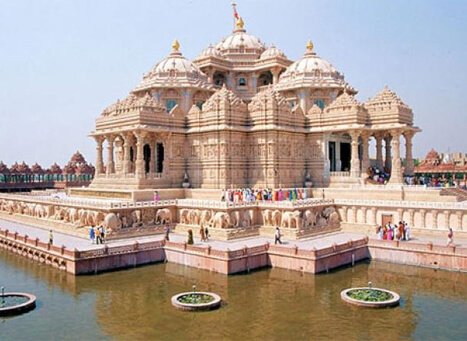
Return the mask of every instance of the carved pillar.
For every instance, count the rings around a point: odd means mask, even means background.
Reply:
[[[324,135],[323,133],[323,147],[322,151],[324,156],[324,164],[323,179],[326,183],[329,178],[330,174],[330,170],[329,151],[329,137],[330,135],[325,133]]]
[[[256,93],[257,91],[258,86],[257,82],[258,78],[258,74],[256,73],[252,73],[251,76],[251,88],[250,88],[253,93]]]
[[[447,210],[445,212],[444,210],[445,223],[445,227],[447,230],[450,226],[450,220],[451,212]]]
[[[102,143],[103,145],[104,137],[102,136],[94,136],[95,139],[97,144],[96,149],[96,175],[99,175],[104,173],[103,155],[103,148]]]
[[[130,151],[132,140],[132,134],[128,133],[123,136],[124,140],[123,148],[124,150],[123,173],[127,174],[131,173],[131,164]]]
[[[385,159],[384,168],[388,171],[392,170],[391,169],[391,141],[392,137],[391,136],[387,136],[384,138],[385,142]]]
[[[391,169],[391,176],[389,182],[392,184],[403,184],[402,169],[400,154],[400,132],[396,130],[391,132],[392,137],[392,141],[391,146],[393,150],[393,153]]]
[[[272,68],[274,69],[271,69],[271,72],[273,76],[273,84],[276,84],[279,80],[280,69],[276,68]]]
[[[397,224],[398,222],[403,220],[403,209],[399,208],[400,209],[397,209],[398,218],[397,220]]]
[[[456,212],[457,220],[458,230],[461,231],[463,230],[462,224],[463,218],[463,213],[462,211],[458,211]]]
[[[406,143],[406,154],[405,158],[406,160],[405,175],[409,176],[413,176],[414,168],[414,164],[412,150],[413,145],[412,143],[412,139],[414,135],[413,131],[408,131],[404,133],[404,135]]]
[[[415,213],[414,209],[410,209],[408,210],[409,214],[409,220],[408,224],[412,229],[414,225],[414,213]]]
[[[114,144],[115,136],[113,135],[108,135],[106,136],[107,142],[107,157],[106,174],[109,175],[115,173],[114,153]]]
[[[426,211],[425,209],[421,209],[420,212],[420,216],[421,220],[420,221],[420,226],[421,224],[420,228],[426,228]]]
[[[352,221],[353,223],[357,223],[357,208],[356,206],[352,206],[351,211],[352,209]]]
[[[145,172],[144,167],[144,151],[145,133],[143,132],[137,132],[136,135],[137,142],[136,143],[136,155],[135,168],[135,172],[139,178],[145,177],[144,176]]]
[[[370,224],[375,225],[377,224],[377,209],[376,207],[372,207],[371,210],[371,219]]]
[[[344,222],[348,222],[348,218],[347,220],[348,214],[348,208],[347,206],[343,206],[342,209],[342,219]]]
[[[367,224],[367,220],[366,215],[367,217],[367,207],[362,207],[361,210],[362,208],[363,222],[365,224]]]
[[[375,134],[376,144],[376,164],[379,169],[383,169],[383,165],[382,148],[382,133],[377,133]]]
[[[362,142],[362,157],[361,176],[366,179],[369,166],[370,168],[369,151],[369,135],[367,132],[363,132],[361,136]]]
[[[351,143],[351,168],[350,173],[351,177],[358,178],[360,175],[360,165],[358,153],[358,149],[360,132],[358,131],[351,131],[350,134],[352,140]]]
[[[437,229],[438,227],[437,219],[438,215],[438,211],[437,210],[433,210],[431,211],[432,217],[432,226],[433,224],[432,228],[434,229]]]

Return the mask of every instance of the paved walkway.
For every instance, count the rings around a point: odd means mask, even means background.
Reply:
[[[310,250],[313,248],[320,249],[331,246],[333,243],[340,244],[353,240],[360,239],[366,235],[362,233],[346,232],[335,232],[324,236],[320,236],[299,240],[288,240],[284,239],[282,246],[287,247],[295,247],[295,244],[299,249]],[[268,242],[273,244],[275,239],[262,236],[257,236],[229,241],[211,240],[208,242],[201,242],[196,236],[194,239],[195,245],[209,247],[219,250],[238,250],[246,247],[252,247],[262,245]],[[70,249],[77,249],[82,251],[96,249],[104,247],[103,245],[92,244],[89,239],[54,231],[53,233],[55,245],[64,246]],[[22,235],[27,235],[33,239],[38,238],[42,241],[48,241],[49,231],[44,229],[32,226],[27,224],[0,219],[0,228],[9,230],[12,232],[17,232]],[[131,244],[136,241],[141,242],[159,241],[163,239],[164,235],[158,234],[159,235],[143,236],[108,241],[108,246],[119,246]],[[402,243],[432,242],[438,245],[446,245],[447,240],[441,237],[429,236],[415,237],[410,241]],[[179,234],[175,232],[170,234],[170,240],[177,242],[184,242],[187,238],[186,234]],[[467,239],[455,239],[456,245],[467,247]],[[369,236],[374,240],[377,236]]]

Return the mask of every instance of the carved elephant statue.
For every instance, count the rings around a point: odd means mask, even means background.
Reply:
[[[180,210],[180,223],[185,224],[189,224],[189,216],[190,210],[185,208]]]
[[[54,214],[55,210],[53,205],[47,205],[45,208],[46,214],[45,218],[49,219],[53,219],[52,218]]]
[[[138,227],[142,225],[142,212],[139,210],[135,210],[131,212],[132,227]]]
[[[262,212],[263,220],[263,225],[266,226],[271,226],[272,224],[272,211],[268,209],[267,209]]]
[[[200,214],[199,210],[195,209],[191,209],[189,215],[189,220],[191,225],[199,225],[200,219]]]
[[[315,212],[311,210],[306,210],[303,215],[303,228],[307,228],[312,227],[316,224],[317,216]]]
[[[339,223],[340,222],[340,218],[338,213],[339,212],[335,211],[331,213],[328,218],[328,223],[331,225],[335,225]]]
[[[242,215],[241,225],[243,228],[247,228],[250,227],[252,222],[251,213],[249,210],[245,210]]]
[[[281,224],[282,213],[278,210],[274,210],[276,211],[272,212],[272,216],[271,225],[278,226],[282,225]]]
[[[200,221],[200,225],[203,226],[209,224],[210,221],[212,216],[212,212],[209,210],[203,210],[201,213]]]
[[[156,216],[156,224],[170,224],[172,221],[172,215],[171,211],[167,208],[163,208],[163,209],[158,210]]]
[[[231,226],[231,222],[229,214],[228,214],[225,212],[216,212],[213,217],[211,221],[211,223],[212,227],[217,228],[227,228]]]
[[[289,228],[301,226],[300,221],[301,223],[301,212],[297,210],[292,212],[288,211],[283,213],[282,215],[282,219],[281,226]]]
[[[329,218],[329,217],[332,213],[336,212],[335,208],[332,206],[328,206],[330,207],[327,207],[323,210],[322,215],[325,218]]]
[[[236,227],[240,225],[240,212],[238,211],[232,211],[230,214],[230,222],[233,227]]]
[[[108,233],[122,228],[122,223],[119,217],[114,213],[108,213],[104,218],[102,225],[103,225],[107,232]]]
[[[45,209],[43,205],[37,204],[34,208],[34,216],[40,218],[41,218],[45,217],[46,213]]]

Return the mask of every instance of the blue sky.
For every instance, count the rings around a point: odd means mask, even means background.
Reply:
[[[15,161],[38,162],[48,167],[54,160],[62,164],[78,149],[93,163],[95,155],[95,144],[87,135],[93,128],[95,119],[106,106],[123,97],[139,82],[143,74],[169,53],[171,43],[176,37],[186,58],[194,58],[210,43],[215,43],[232,31],[232,9],[228,0],[185,1],[55,0],[0,0],[0,159],[9,164]],[[424,130],[414,138],[414,155],[420,157],[433,147],[441,151],[467,151],[467,97],[465,83],[467,79],[467,1],[376,0],[311,0],[295,1],[237,0],[239,14],[244,18],[247,30],[269,44],[274,43],[284,51],[289,58],[295,60],[303,54],[307,40],[312,38],[316,52],[345,74],[346,80],[359,90],[358,99],[364,101],[382,89],[386,84],[414,109],[416,124]]]

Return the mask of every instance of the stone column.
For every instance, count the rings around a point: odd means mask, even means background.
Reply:
[[[357,223],[357,208],[356,206],[352,206],[351,208],[352,212],[352,221],[353,223]]]
[[[131,166],[130,151],[132,140],[132,134],[128,133],[123,135],[124,142],[123,147],[124,151],[123,170],[124,174],[128,174],[131,173]]]
[[[281,69],[279,68],[275,68],[271,69],[271,72],[273,76],[273,84],[276,84],[279,80],[279,76]]]
[[[358,153],[359,140],[360,132],[358,131],[351,131],[350,134],[352,140],[351,143],[351,166],[350,173],[351,177],[358,178],[360,175],[360,165]]]
[[[415,134],[411,131],[406,131],[404,134],[405,139],[406,143],[406,154],[405,159],[406,157],[405,175],[409,176],[413,176],[414,172],[414,164],[412,150],[413,145],[412,143],[412,139],[414,135]]]
[[[400,132],[396,130],[391,132],[392,137],[392,141],[391,146],[393,150],[392,164],[391,169],[391,175],[389,183],[394,184],[403,184],[402,169],[400,154]]]
[[[97,153],[96,154],[96,175],[99,175],[104,173],[103,155],[103,145],[104,137],[102,136],[94,136],[95,139],[97,144],[96,149]]]
[[[445,212],[444,210],[445,222],[445,227],[447,230],[450,226],[450,218],[451,212],[447,210]]]
[[[413,228],[414,226],[414,213],[415,213],[414,209],[410,209],[408,210],[409,214],[409,219],[408,226],[409,224],[410,228]]]
[[[251,76],[251,87],[249,84],[250,91],[251,91],[256,94],[258,86],[257,82],[258,78],[258,74],[256,73],[252,73]]]
[[[362,142],[362,159],[361,174],[362,178],[367,178],[367,173],[369,166],[370,168],[369,151],[369,135],[367,132],[363,132],[361,136]]]
[[[136,135],[137,142],[136,145],[136,155],[135,168],[135,172],[138,178],[143,178],[145,173],[144,166],[144,153],[143,151],[145,139],[145,133],[143,132],[137,132]]]
[[[458,230],[461,231],[463,230],[462,224],[463,218],[463,212],[461,211],[457,211],[456,213],[458,226]]]
[[[431,211],[432,217],[432,223],[433,227],[431,228],[435,229],[438,229],[437,216],[438,218],[438,211],[434,210]]]
[[[107,142],[107,157],[106,174],[109,175],[115,173],[114,153],[114,144],[115,136],[113,135],[108,135],[106,136]]]
[[[403,220],[403,209],[399,208],[400,209],[397,209],[398,216],[397,225],[398,223],[398,222]]]
[[[182,99],[181,108],[184,113],[186,113],[190,110],[191,106],[192,98],[191,94],[191,90],[187,89],[183,91],[182,92]]]
[[[387,136],[384,138],[385,142],[385,159],[384,168],[388,171],[392,170],[391,169],[391,141],[392,137],[391,136]]]
[[[377,223],[377,209],[376,207],[372,207],[371,210],[371,219],[370,223],[373,225],[376,225]]]
[[[302,109],[304,113],[307,113],[308,108],[307,107],[307,91],[305,90],[299,90],[297,93],[299,101],[299,104]]]
[[[347,206],[343,206],[342,209],[342,221],[348,223],[348,208]]]
[[[382,133],[379,133],[379,132],[375,134],[376,144],[376,163],[377,167],[381,170],[383,169],[383,165],[382,148]]]
[[[420,226],[421,224],[420,228],[426,228],[426,211],[425,209],[421,209],[420,212],[420,219],[421,217]]]
[[[363,222],[365,224],[367,224],[367,207],[362,207],[361,210],[362,208]]]

